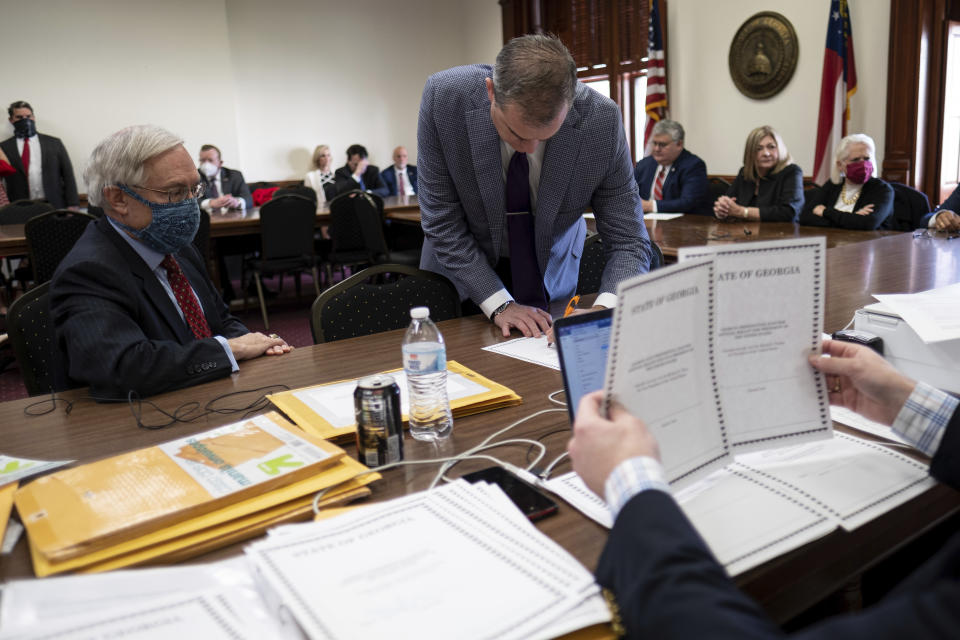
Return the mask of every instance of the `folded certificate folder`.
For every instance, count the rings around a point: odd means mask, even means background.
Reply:
[[[352,436],[356,429],[353,395],[357,385],[357,379],[351,379],[288,391],[268,396],[272,403],[286,414],[304,430],[319,437],[330,439],[345,439]],[[454,361],[448,361],[448,395],[453,415],[456,418],[522,403],[522,398],[510,389],[490,380]],[[382,373],[392,375],[400,388],[403,420],[408,420],[408,407],[406,378],[401,368]]]
[[[114,546],[137,537],[187,521],[257,496],[265,496],[334,466],[345,452],[330,443],[302,432],[273,412],[205,432],[48,475],[29,484],[17,492],[14,501],[35,550],[49,561],[58,562]]]

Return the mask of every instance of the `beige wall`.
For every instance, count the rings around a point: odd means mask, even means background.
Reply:
[[[458,64],[492,60],[501,45],[500,7],[496,0],[409,0],[401,5],[381,0],[362,0],[352,3],[323,0],[34,0],[4,3],[0,15],[0,35],[10,56],[0,91],[0,106],[24,98],[35,107],[39,131],[63,138],[79,178],[93,147],[106,135],[126,125],[149,122],[164,126],[183,136],[192,154],[208,141],[220,147],[227,165],[241,169],[249,181],[302,178],[314,146],[322,142],[332,146],[335,163],[342,164],[346,147],[355,141],[367,145],[374,163],[388,165],[393,146],[406,143],[415,162],[417,109],[424,81],[428,74]],[[13,133],[9,124],[0,123],[0,140]]]
[[[668,0],[668,76],[671,116],[681,122],[686,130],[687,147],[705,159],[709,173],[735,175],[742,163],[743,146],[747,133],[755,126],[770,124],[780,132],[795,160],[808,176],[812,175],[821,77],[830,1],[824,0]],[[739,27],[753,14],[767,10],[782,13],[792,24],[799,40],[799,60],[793,77],[781,94],[766,100],[753,100],[740,94],[729,75],[728,56],[730,43]],[[849,132],[865,132],[874,138],[881,162],[884,144],[889,26],[889,3],[884,0],[849,0],[859,87],[852,100]]]

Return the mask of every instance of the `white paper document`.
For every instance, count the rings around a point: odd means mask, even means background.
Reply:
[[[72,460],[54,461],[32,460],[34,459],[21,458],[0,454],[0,486],[4,485],[72,463]]]
[[[891,427],[868,419],[848,409],[838,406],[830,406],[831,420],[862,431],[913,447],[913,445],[899,435],[895,433]]]
[[[579,623],[598,613],[594,598],[599,591],[590,574],[561,548],[528,523],[499,488],[476,486],[460,481],[441,488],[357,510],[326,521],[319,521],[253,545],[247,551],[263,582],[311,638],[415,637],[420,638],[541,638],[564,628],[565,616],[574,616]]]
[[[909,325],[925,343],[929,343],[960,339],[960,283],[913,294],[875,294],[873,297],[888,307]]]
[[[684,213],[654,212],[643,213],[644,220],[657,221],[666,221],[678,218],[683,216]],[[586,213],[582,215],[585,219],[594,220],[596,215],[592,213]]]
[[[297,390],[291,393],[334,427],[341,428],[355,424],[356,420],[353,396],[358,380],[352,380],[344,382]],[[451,401],[485,392],[487,388],[454,371],[447,371],[447,389],[448,397]],[[405,372],[397,371],[389,373],[400,388],[401,412],[406,415],[409,410],[408,387]]]
[[[538,337],[518,338],[483,347],[483,350],[507,356],[560,371],[559,355],[555,346],[548,345],[546,336]]]

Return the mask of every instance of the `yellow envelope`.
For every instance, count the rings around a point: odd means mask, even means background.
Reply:
[[[13,504],[13,498],[18,486],[17,481],[0,487],[0,541],[2,541],[4,536],[11,512]]]

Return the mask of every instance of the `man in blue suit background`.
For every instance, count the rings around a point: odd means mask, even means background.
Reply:
[[[417,166],[407,164],[407,151],[405,147],[399,146],[393,150],[393,158],[394,164],[382,171],[381,176],[388,189],[388,196],[411,196],[417,194]],[[402,183],[402,190],[399,188]]]
[[[507,335],[515,328],[528,337],[546,331],[552,322],[544,309],[550,301],[566,301],[575,292],[586,229],[582,214],[592,206],[607,258],[596,306],[613,307],[617,282],[648,270],[650,250],[620,112],[613,102],[577,81],[574,59],[558,39],[538,35],[515,38],[498,53],[495,67],[475,65],[450,69],[428,77],[421,102],[418,129],[418,195],[425,238],[420,268],[443,274],[453,281],[463,299],[470,299]]]
[[[652,143],[651,155],[640,160],[635,167],[635,179],[638,186],[644,212],[674,212],[713,215],[705,164],[701,159],[684,148],[684,128],[673,120],[660,120],[654,127],[651,135]]]
[[[921,219],[921,227],[928,227],[940,231],[955,232],[960,231],[960,187],[957,187],[943,203],[932,212]]]

